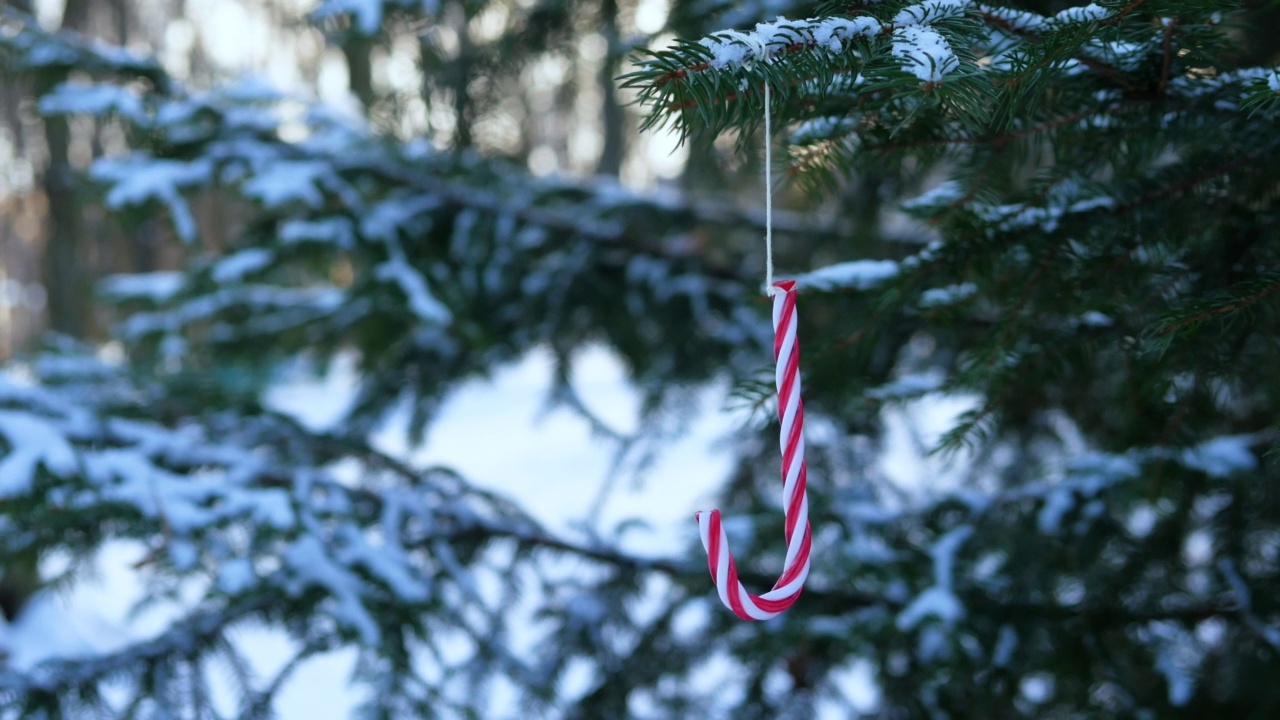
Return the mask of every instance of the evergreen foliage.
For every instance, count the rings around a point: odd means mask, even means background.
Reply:
[[[814,538],[813,571],[801,602],[774,622],[742,624],[717,605],[697,546],[680,558],[633,557],[601,538],[555,536],[513,505],[444,468],[417,466],[374,449],[368,436],[397,408],[411,407],[416,440],[452,389],[542,346],[556,355],[551,397],[585,416],[623,452],[656,452],[682,416],[690,387],[728,377],[746,407],[769,404],[768,304],[758,295],[762,214],[706,189],[639,195],[608,179],[534,178],[499,156],[392,137],[251,82],[189,92],[147,59],[41,28],[13,10],[0,18],[0,60],[6,73],[42,78],[41,114],[106,117],[123,128],[129,151],[97,160],[86,178],[125,224],[164,214],[187,260],[183,271],[109,277],[102,285],[128,359],[112,364],[65,340],[0,376],[0,558],[72,558],[57,584],[74,582],[106,539],[138,539],[156,550],[139,569],[160,600],[199,588],[186,613],[158,635],[103,656],[59,659],[29,671],[0,665],[0,718],[214,716],[206,670],[229,673],[243,690],[236,717],[269,717],[273,696],[306,658],[355,647],[368,717],[492,717],[494,687],[516,694],[522,717],[813,717],[821,708],[848,717],[851,670],[870,667],[880,700],[867,717],[1272,717],[1280,708],[1280,506],[1280,167],[1280,69],[1241,38],[1262,13],[1225,0],[1133,0],[1067,8],[1015,9],[958,1],[786,4],[805,20],[770,19],[756,4],[687,3],[669,21],[685,40],[640,54],[619,83],[635,91],[653,126],[672,124],[708,159],[730,138],[747,155],[759,145],[765,83],[793,206],[777,227],[780,265],[799,280]],[[774,427],[763,419],[744,430],[722,508],[743,522],[744,582],[761,591],[781,564]],[[315,431],[263,406],[259,398],[280,367],[303,361],[323,367],[341,353],[358,358],[357,400],[338,430]],[[617,352],[646,398],[644,430],[624,437],[590,415],[569,380],[576,353],[601,344]],[[880,463],[888,422],[948,399],[967,407],[932,448],[946,475],[899,486]],[[328,1],[314,15],[337,43],[369,42],[393,15],[439,20],[435,3]],[[232,636],[255,622],[287,631],[300,651],[275,677],[253,678]],[[190,206],[203,196],[244,207],[249,221],[228,237],[204,238]],[[575,5],[532,2],[519,32],[539,36]],[[561,684],[585,666],[590,689],[566,696]],[[532,650],[511,639],[522,622],[539,638]]]

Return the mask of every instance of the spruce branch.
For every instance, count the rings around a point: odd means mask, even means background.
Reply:
[[[1212,298],[1194,300],[1172,311],[1156,324],[1152,332],[1157,336],[1192,333],[1209,321],[1240,313],[1267,299],[1280,289],[1280,272],[1270,272],[1257,277],[1235,283]]]
[[[1037,122],[1021,128],[992,133],[949,137],[929,137],[917,139],[891,141],[883,144],[864,143],[859,149],[869,152],[892,153],[933,148],[942,148],[984,145],[1002,146],[1035,136],[1048,134],[1060,128],[1078,123],[1092,117],[1106,117],[1123,108],[1124,104],[1118,103],[1113,105],[1083,109]]]
[[[777,92],[773,110],[782,119],[794,114],[809,96],[821,96],[832,82],[841,77],[865,79],[871,89],[890,91],[911,86],[910,75],[925,93],[942,88],[944,77],[960,68],[960,61],[935,26],[972,31],[972,25],[963,19],[968,3],[935,1],[903,7],[890,21],[871,16],[818,18],[794,21],[782,17],[773,23],[763,23],[750,33],[723,31],[696,41],[680,41],[671,50],[645,52],[637,61],[640,69],[621,78],[623,86],[640,90],[640,103],[656,106],[648,122],[658,123],[663,109],[676,112],[676,128],[686,135],[693,127],[689,120],[696,116],[701,121],[700,128],[715,132],[732,124],[753,128],[762,108],[758,89],[767,83]]]
[[[145,80],[154,92],[167,95],[175,90],[175,84],[154,57],[138,55],[124,48],[113,46],[67,30],[55,32],[45,30],[32,15],[10,6],[0,7],[0,68],[10,73],[53,72],[60,78],[76,73],[84,73],[96,79]],[[48,88],[57,83],[46,81]]]
[[[155,668],[178,659],[200,658],[199,648],[212,648],[231,626],[251,616],[264,612],[273,600],[265,596],[249,596],[220,606],[197,609],[174,623],[172,630],[154,639],[128,646],[118,651],[84,659],[59,659],[45,662],[30,675],[0,670],[0,696],[9,706],[30,707],[43,705],[70,692],[85,692],[112,677],[118,677],[122,671],[136,671],[141,668]]]

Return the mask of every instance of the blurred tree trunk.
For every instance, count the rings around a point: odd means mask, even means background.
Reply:
[[[27,83],[9,78],[0,87],[0,120],[12,133],[19,152],[24,148],[26,138],[21,117],[19,101],[28,95]],[[34,9],[31,0],[9,0],[8,4],[17,11],[29,14],[33,14]]]
[[[455,149],[464,149],[473,146],[472,125],[474,121],[470,90],[474,52],[469,30],[470,14],[465,3],[456,3],[453,8],[458,41],[458,55],[451,67],[449,84],[453,97],[454,113],[456,120],[454,139]]]
[[[73,169],[69,159],[69,147],[72,139],[69,120],[62,117],[51,117],[44,120],[45,137],[48,150],[48,163],[42,178],[43,189],[48,199],[49,212],[42,280],[47,294],[48,328],[56,332],[79,338],[86,336],[90,327],[90,279],[87,267],[84,210]],[[91,0],[67,0],[61,28],[82,32],[87,31]],[[56,81],[44,79],[36,89],[39,95],[51,90]]]
[[[373,86],[371,55],[374,43],[372,38],[359,35],[347,39],[341,46],[347,65],[349,77],[349,88],[360,102],[367,114],[371,109],[376,99]]]
[[[69,156],[71,129],[66,117],[45,118],[44,130],[49,162],[40,180],[48,202],[42,281],[47,293],[48,328],[75,337],[84,337],[89,329],[91,271],[86,255],[84,209]],[[37,557],[34,553],[6,554],[0,567],[0,615],[12,621],[41,586]],[[67,0],[61,25],[63,29],[82,31],[87,30],[91,0]],[[35,82],[35,93],[38,97],[51,89],[61,80],[47,77]],[[18,0],[13,4],[17,9],[28,12],[32,10],[30,1]]]
[[[115,41],[124,46],[127,46],[131,32],[130,23],[130,0],[110,0],[110,5],[115,26],[114,30],[115,34]]]
[[[617,94],[615,78],[618,73],[618,60],[623,55],[618,28],[618,0],[603,0],[601,7],[601,32],[606,42],[606,55],[601,65],[598,77],[603,97],[602,120],[603,145],[596,172],[603,175],[618,176],[625,156],[625,114]]]

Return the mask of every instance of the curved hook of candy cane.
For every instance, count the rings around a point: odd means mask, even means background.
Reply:
[[[773,284],[777,291],[773,296],[774,351],[780,437],[787,551],[782,574],[771,590],[758,596],[748,592],[740,582],[718,509],[697,514],[702,542],[707,552],[709,569],[721,601],[743,620],[764,620],[774,617],[794,604],[799,597],[810,568],[811,533],[809,524],[806,486],[807,468],[804,456],[803,409],[799,371],[799,345],[796,335],[795,281],[780,281]]]

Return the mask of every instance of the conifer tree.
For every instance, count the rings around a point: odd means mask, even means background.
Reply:
[[[584,413],[569,379],[576,351],[603,343],[621,356],[647,403],[646,437],[660,437],[690,386],[729,376],[751,417],[720,507],[742,520],[733,544],[752,549],[743,580],[760,592],[782,564],[766,306],[760,299],[762,212],[692,183],[682,195],[634,194],[610,180],[535,179],[505,159],[389,139],[314,106],[299,120],[295,100],[247,83],[194,93],[170,81],[156,63],[6,14],[0,27],[0,59],[10,73],[61,70],[67,79],[38,100],[42,114],[109,116],[126,128],[130,152],[97,160],[87,178],[124,222],[164,214],[189,260],[181,271],[107,278],[100,291],[117,309],[125,362],[105,362],[88,348],[56,340],[22,370],[0,374],[0,558],[71,558],[53,584],[73,582],[105,540],[126,538],[155,548],[139,569],[158,598],[201,590],[164,632],[99,656],[59,658],[35,668],[0,667],[0,717],[214,715],[206,671],[215,667],[240,684],[235,717],[270,717],[273,698],[301,662],[337,648],[355,648],[368,717],[494,717],[496,688],[513,689],[520,717],[1075,717],[1271,717],[1279,708],[1280,596],[1280,373],[1280,68],[1247,40],[1269,11],[1217,0],[1132,0],[1036,11],[953,0],[793,5],[792,20],[715,2],[688,4],[669,19],[684,39],[641,54],[620,84],[636,93],[653,126],[673,123],[708,163],[758,153],[767,84],[785,202],[799,211],[778,220],[779,267],[799,283],[815,563],[801,602],[772,622],[743,623],[719,606],[698,547],[677,558],[636,557],[597,538],[562,537],[447,468],[418,466],[374,448],[368,434],[398,407],[412,407],[416,438],[457,384],[543,345],[557,356],[556,398]],[[322,365],[341,352],[359,358],[357,401],[338,427],[320,432],[262,406],[273,368],[302,359]],[[895,482],[883,464],[887,423],[947,400],[967,407],[936,442],[921,445],[947,477]],[[189,205],[195,193],[218,193],[252,208],[251,220],[222,253],[207,253]],[[281,629],[295,641],[298,655],[271,678],[253,677],[233,632],[255,622]],[[324,5],[359,22],[420,6],[390,1]],[[869,674],[878,701],[857,710],[848,696],[857,673]],[[569,580],[547,568],[566,556],[585,569]],[[563,682],[585,668],[587,690],[565,693]],[[511,637],[521,623],[534,627],[533,649]]]

